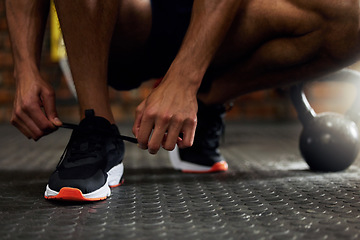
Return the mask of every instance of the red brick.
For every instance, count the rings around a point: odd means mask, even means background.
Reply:
[[[0,20],[0,31],[6,31],[8,30],[8,26],[7,21],[5,17],[1,17]]]
[[[116,120],[117,121],[124,121],[128,119],[129,118],[129,114],[125,111],[124,110],[124,109],[121,104],[112,104],[111,107],[114,117]]]
[[[70,99],[68,100],[74,99],[74,97],[70,91],[69,89],[65,88],[57,88],[55,89],[56,95],[56,97],[59,101],[60,99],[62,100],[66,100]]]
[[[4,32],[0,32],[0,49],[5,52],[10,52],[11,50],[11,45],[9,36],[7,32],[3,33]]]
[[[12,104],[13,100],[14,100],[14,96],[15,92],[11,90],[2,88],[0,90],[0,104]]]
[[[266,99],[268,92],[268,90],[264,90],[262,91],[258,91],[247,94],[242,96],[238,98],[237,102],[240,101],[240,102],[249,101],[264,101]]]
[[[0,123],[9,123],[11,118],[12,110],[12,106],[6,106],[2,105],[0,108]]]
[[[1,17],[5,16],[5,0],[0,0],[0,15]]]
[[[307,97],[311,106],[315,109],[316,112],[331,111],[343,113],[349,108],[352,103],[354,99],[356,94],[356,90],[353,85],[348,83],[334,82],[330,82],[326,83],[319,83],[311,85],[306,92]]]
[[[77,123],[80,121],[79,114],[79,109],[77,104],[69,106],[63,105],[64,106],[58,105],[57,108],[57,112],[60,119],[65,122]]]
[[[13,75],[13,71],[11,70],[1,70],[0,73],[1,71],[2,86],[6,88],[15,88],[15,81]]]
[[[110,87],[109,90],[109,97],[111,102],[116,102],[120,101],[120,95],[119,91],[116,90]]]
[[[6,35],[4,34],[3,40],[3,44],[2,42],[4,50],[9,51],[13,50],[12,49],[12,47],[9,35],[7,33]]]
[[[11,52],[4,52],[0,51],[0,68],[5,67],[13,67],[13,60]]]

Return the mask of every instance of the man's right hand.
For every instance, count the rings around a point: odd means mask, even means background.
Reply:
[[[57,115],[55,103],[55,95],[53,87],[41,78],[40,74],[27,72],[26,74],[18,74],[16,77],[17,90],[16,91],[12,116],[11,123],[16,127],[27,137],[36,141],[42,137],[58,129],[62,124]]]

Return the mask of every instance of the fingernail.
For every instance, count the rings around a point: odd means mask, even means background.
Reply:
[[[63,124],[62,123],[60,119],[58,118],[54,118],[54,121],[55,125],[59,126]]]
[[[155,150],[150,150],[149,148],[149,153],[152,154],[156,154],[158,152]]]
[[[146,148],[148,147],[142,144],[138,143],[137,146],[142,149],[144,150],[148,149]]]

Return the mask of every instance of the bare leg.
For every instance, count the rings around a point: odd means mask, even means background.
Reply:
[[[225,102],[243,94],[262,89],[286,85],[299,81],[305,81],[340,69],[356,61],[360,51],[358,3],[349,4],[345,7],[336,6],[335,2],[314,1],[321,10],[316,13],[309,11],[306,7],[300,8],[295,5],[291,6],[286,1],[286,7],[280,8],[273,8],[271,14],[263,14],[267,6],[257,7],[255,0],[253,5],[247,5],[247,17],[240,13],[226,41],[219,51],[217,56],[208,72],[207,77],[214,80],[209,94],[199,94],[200,99],[209,104]],[[331,14],[331,17],[324,19],[325,14]],[[249,24],[249,19],[256,24]]]
[[[151,9],[149,0],[133,0],[85,1],[57,0],[56,4],[67,50],[70,65],[78,96],[81,116],[83,118],[85,109],[94,109],[96,115],[104,117],[113,123],[114,119],[110,107],[107,82],[108,76],[108,63],[110,47],[112,41],[112,46],[116,51],[123,54],[118,56],[126,60],[135,53],[139,51],[139,46],[142,46],[147,38],[151,27]],[[119,79],[119,81],[125,81],[129,79]]]
[[[312,1],[309,8],[313,10],[313,5],[317,5],[318,12],[310,11],[300,0],[278,1],[276,7],[270,2],[255,0],[247,2],[235,21],[232,28],[209,69],[206,77],[214,80],[211,90],[208,94],[198,95],[206,104],[224,102],[242,94],[261,89],[283,85],[302,80],[306,80],[321,74],[333,71],[342,67],[345,59],[352,61],[351,55],[358,41],[358,4],[354,1],[347,5],[337,7],[338,1],[331,0],[331,3],[319,0]],[[112,122],[114,121],[109,105],[107,81],[108,73],[107,69],[110,43],[114,54],[120,61],[137,63],[150,31],[151,23],[151,12],[149,0],[74,1],[66,0],[56,2],[68,52],[73,75],[78,94],[81,113],[88,108],[94,108],[97,114],[106,118]],[[326,14],[330,13],[331,17],[326,18]],[[151,67],[157,67],[156,63]],[[137,68],[142,69],[143,65]]]
[[[118,0],[100,1],[78,1],[62,0],[56,2],[56,7],[58,12],[66,46],[70,65],[79,100],[81,118],[84,118],[84,109],[94,109],[97,115],[104,117],[111,122],[115,122],[110,109],[108,94],[107,80],[107,62],[110,43],[117,17],[118,11]]]

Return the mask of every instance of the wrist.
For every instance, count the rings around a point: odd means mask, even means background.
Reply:
[[[21,63],[19,62],[15,62],[14,67],[14,78],[16,79],[20,79],[25,75],[32,75],[36,74],[36,75],[40,74],[39,68],[38,68],[37,64],[33,63],[30,61],[25,61]]]
[[[202,77],[201,77],[193,72],[188,74],[188,73],[183,72],[179,71],[171,71],[169,70],[164,79],[162,83],[162,84],[166,85],[171,86],[172,89],[176,89],[178,91],[186,92],[193,95],[196,95],[201,84]]]
[[[189,62],[175,59],[171,66],[170,67],[166,75],[170,77],[173,81],[178,81],[179,85],[185,87],[183,88],[191,89],[196,93],[201,84],[203,78],[206,70],[206,68],[203,69],[199,67],[194,64],[189,64]]]

